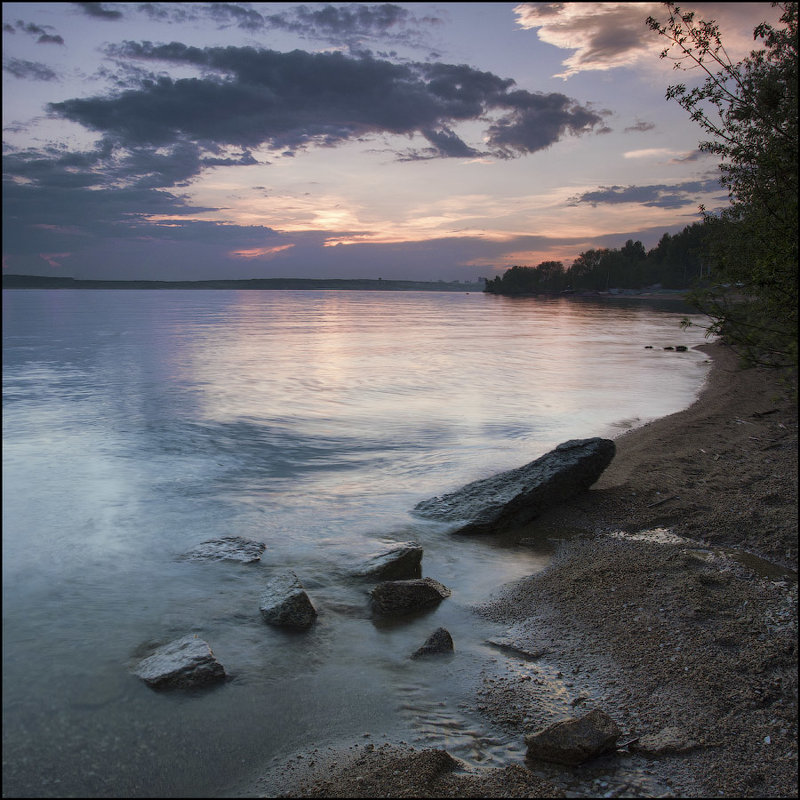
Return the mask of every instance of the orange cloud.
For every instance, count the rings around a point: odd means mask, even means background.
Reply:
[[[228,255],[247,259],[262,258],[267,259],[271,259],[279,253],[295,246],[294,243],[271,247],[246,249],[231,251]]]

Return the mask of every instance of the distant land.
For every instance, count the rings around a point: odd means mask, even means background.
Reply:
[[[2,289],[82,289],[159,290],[180,289],[224,290],[340,290],[405,291],[439,291],[458,292],[483,291],[485,282],[433,281],[414,281],[371,279],[309,279],[287,278],[222,280],[187,281],[113,280],[79,280],[68,277],[62,277],[4,274],[2,280]]]

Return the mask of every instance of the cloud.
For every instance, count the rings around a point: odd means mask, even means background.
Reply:
[[[597,190],[580,194],[569,199],[568,205],[590,204],[594,207],[600,204],[635,204],[647,207],[676,208],[697,202],[697,196],[702,193],[721,191],[721,185],[716,178],[704,180],[685,182],[673,185],[666,184],[639,186],[602,186]]]
[[[311,7],[300,5],[285,11],[267,16],[264,21],[271,27],[285,30],[306,38],[326,41],[349,48],[351,52],[356,52],[364,42],[373,39],[421,48],[428,47],[426,33],[429,28],[443,22],[440,18],[433,16],[418,17],[407,9],[391,4],[370,5],[353,3],[347,6],[334,6],[329,4]]]
[[[290,243],[269,247],[259,247],[255,248],[234,250],[229,253],[230,256],[248,259],[272,259],[280,253],[294,247],[294,243]]]
[[[631,126],[624,128],[624,132],[646,132],[652,130],[656,127],[654,123],[638,120],[637,120],[635,124]]]
[[[17,20],[15,26],[8,23],[3,24],[3,31],[14,34],[18,30],[31,35],[38,36],[37,43],[44,44],[64,44],[64,40],[60,35],[48,33],[47,29],[52,30],[52,26],[40,26],[33,23],[26,23],[21,20]]]
[[[650,16],[664,20],[667,15],[663,3],[641,2],[567,2],[563,3],[521,3],[514,8],[518,26],[525,29],[535,29],[540,40],[556,47],[574,52],[561,63],[565,70],[554,76],[566,79],[584,71],[603,71],[633,65],[639,62],[656,63],[667,41],[648,29],[644,21]],[[765,3],[712,3],[692,3],[690,8],[681,4],[681,9],[695,11],[698,19],[712,20],[718,22],[726,51],[734,61],[747,55],[753,47],[752,36],[743,35],[741,30],[751,30],[762,21],[776,21],[780,13]]]
[[[365,41],[376,40],[420,48],[429,48],[426,36],[428,30],[443,21],[435,16],[427,15],[420,17],[408,9],[389,3],[371,5],[363,3],[353,3],[346,5],[316,4],[309,6],[300,3],[268,14],[273,4],[259,4],[260,12],[248,4],[232,3],[172,4],[145,3],[137,5],[136,10],[159,22],[182,24],[204,18],[211,20],[221,29],[235,27],[252,32],[280,30],[308,39],[327,42],[355,53],[362,49]]]
[[[9,58],[3,64],[3,70],[17,78],[26,79],[48,81],[53,81],[59,79],[55,71],[43,64],[15,58]]]
[[[638,3],[589,2],[585,3],[523,3],[514,8],[518,26],[527,29],[537,29],[539,40],[560,48],[574,50],[574,54],[563,61],[564,71],[554,77],[567,78],[586,70],[606,70],[635,63],[643,54],[649,54],[659,46],[656,36],[647,30],[644,21],[649,15],[657,16],[660,11],[660,3]]]
[[[668,148],[646,148],[629,151],[627,151],[623,154],[623,158],[630,159],[659,158],[669,156],[677,156],[679,153]]]
[[[124,16],[123,12],[117,9],[107,9],[104,3],[94,2],[77,2],[73,4],[78,6],[84,13],[91,17],[108,20],[120,20]]]
[[[261,29],[264,25],[264,17],[258,12],[241,4],[231,3],[211,3],[206,5],[205,13],[223,27],[233,24],[242,29],[253,31]]]
[[[291,152],[310,146],[332,146],[373,134],[424,135],[440,157],[474,156],[478,151],[461,140],[451,127],[459,122],[484,120],[493,111],[497,116],[486,131],[489,150],[498,157],[509,158],[545,149],[569,134],[577,135],[589,131],[602,120],[600,114],[560,93],[544,94],[512,89],[515,81],[463,65],[414,63],[398,64],[366,56],[355,59],[339,53],[279,52],[248,47],[198,48],[175,42],[165,45],[128,42],[107,50],[112,56],[195,66],[204,72],[202,77],[174,79],[166,76],[142,80],[139,87],[113,95],[72,99],[48,105],[49,112],[102,133],[127,146],[168,146],[182,140],[252,148],[263,146]]]

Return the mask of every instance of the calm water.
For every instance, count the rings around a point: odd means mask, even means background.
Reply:
[[[220,793],[275,759],[309,745],[371,735],[444,746],[463,758],[492,759],[507,743],[458,709],[482,663],[495,655],[483,643],[495,631],[469,611],[501,584],[544,567],[547,555],[482,539],[452,539],[445,529],[408,515],[415,502],[481,477],[528,462],[566,439],[609,435],[690,405],[708,370],[700,353],[664,352],[663,345],[702,343],[702,332],[679,330],[680,314],[644,308],[447,293],[136,291],[5,291],[3,298],[3,779],[5,796],[207,796]],[[427,615],[393,624],[377,624],[368,616],[366,586],[348,579],[348,571],[381,543],[414,539],[424,545],[423,571],[453,588],[453,596]],[[128,672],[148,647],[191,632],[207,640],[233,679],[218,688],[193,696],[153,692]],[[321,614],[311,632],[291,635],[262,624],[257,603],[266,575],[284,565],[296,570]],[[180,553],[209,538],[237,534],[268,545],[260,565],[180,562]],[[409,656],[439,624],[452,632],[458,655],[443,665],[409,660]]]

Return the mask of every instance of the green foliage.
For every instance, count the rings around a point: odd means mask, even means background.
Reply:
[[[579,254],[566,270],[561,262],[542,262],[536,267],[512,266],[503,275],[487,281],[485,290],[489,293],[510,295],[529,294],[551,294],[565,291],[607,291],[611,289],[641,289],[657,284],[666,289],[688,289],[694,280],[700,278],[703,270],[702,252],[706,230],[702,223],[697,223],[672,236],[666,232],[657,246],[648,253],[640,241],[628,240],[621,249],[591,249]]]
[[[565,273],[563,264],[558,261],[545,261],[534,267],[520,266],[516,265],[506,270],[502,277],[498,276],[492,281],[487,281],[485,291],[489,293],[508,295],[551,293],[562,291],[565,287]]]
[[[668,19],[665,25],[650,17],[647,25],[671,42],[660,56],[675,59],[675,69],[699,68],[706,76],[703,84],[689,90],[683,83],[669,87],[666,97],[678,101],[709,138],[700,142],[700,149],[720,157],[721,182],[729,190],[730,208],[705,216],[709,260],[707,280],[693,292],[689,299],[712,320],[707,331],[724,336],[749,362],[778,365],[797,363],[797,29],[798,3],[772,4],[781,10],[780,28],[763,23],[754,30],[754,38],[765,45],[734,65],[728,57],[715,22],[695,21],[693,12],[683,12],[674,3],[666,3]]]

